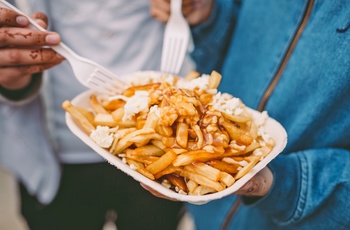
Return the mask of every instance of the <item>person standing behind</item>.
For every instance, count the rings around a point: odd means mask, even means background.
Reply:
[[[40,31],[28,31],[25,27],[27,21],[10,11],[2,9],[0,15],[2,42],[0,60],[1,65],[0,90],[1,95],[0,110],[1,117],[0,128],[4,134],[0,140],[0,164],[12,172],[21,184],[21,193],[22,211],[31,229],[101,229],[105,221],[105,215],[116,220],[119,229],[175,229],[181,204],[161,200],[152,196],[130,177],[116,169],[89,148],[69,131],[65,123],[63,110],[60,104],[66,99],[71,99],[86,89],[76,79],[69,65],[62,57],[44,46],[57,44],[61,40],[79,54],[95,61],[118,75],[122,75],[141,70],[159,70],[164,25],[151,17],[149,13],[149,3],[145,1],[130,0],[106,1],[33,0],[28,2],[33,11],[42,11],[49,17],[49,29],[58,33],[50,32],[51,37]],[[44,14],[37,14],[44,26],[47,21]],[[192,66],[183,67],[183,74],[191,70]],[[23,39],[23,34],[33,37],[29,39]],[[10,32],[16,36],[4,36]],[[40,75],[45,69],[45,76]]]

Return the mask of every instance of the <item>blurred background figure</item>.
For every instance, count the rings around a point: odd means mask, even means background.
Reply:
[[[20,186],[21,207],[22,213],[31,229],[102,229],[106,221],[106,214],[111,211],[116,214],[117,228],[122,229],[175,229],[182,205],[180,202],[172,202],[159,199],[150,194],[131,178],[106,162],[69,131],[65,123],[63,110],[60,104],[67,99],[71,99],[86,89],[76,79],[69,64],[45,46],[57,44],[60,39],[79,54],[95,61],[118,75],[122,75],[141,70],[159,70],[163,36],[164,24],[152,18],[149,12],[149,2],[136,0],[105,0],[101,1],[87,0],[29,0],[11,1],[27,12],[41,11],[47,15],[49,30],[57,31],[49,36],[39,31],[29,31],[24,28],[26,21],[8,10],[0,9],[1,35],[7,34],[0,48],[0,128],[3,134],[0,139],[0,164],[14,175]],[[189,58],[180,73],[185,74],[195,67]],[[35,14],[38,21],[46,27],[47,19],[44,14]]]
[[[16,180],[12,174],[2,167],[0,167],[0,208],[0,229],[23,230],[27,230],[29,229],[27,224],[21,213],[19,196],[19,192]]]

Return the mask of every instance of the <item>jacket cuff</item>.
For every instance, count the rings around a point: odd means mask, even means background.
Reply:
[[[281,155],[277,156],[274,160],[270,162],[268,166],[271,170],[274,176],[274,180],[270,190],[268,194],[260,199],[251,197],[243,197],[244,204],[260,209],[280,222],[288,222],[294,216],[298,206],[302,201],[300,197],[301,192],[300,181],[305,180],[307,178],[302,178],[301,167],[302,169],[301,162],[295,153],[290,155]]]

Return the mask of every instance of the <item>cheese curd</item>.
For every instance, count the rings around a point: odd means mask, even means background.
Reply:
[[[113,139],[113,135],[109,133],[109,127],[105,126],[97,126],[95,130],[91,132],[90,137],[95,143],[104,148],[108,148],[112,145]]]
[[[138,113],[142,111],[144,111],[148,112],[149,108],[148,107],[149,97],[149,93],[146,91],[135,91],[135,93],[132,97],[128,98],[124,107],[124,112],[123,121],[132,120],[133,116]]]
[[[226,114],[233,115],[239,115],[243,112],[241,100],[237,98],[230,95],[226,93],[222,93],[220,92],[215,95],[211,104],[212,104],[214,109],[221,112],[225,112]]]
[[[187,89],[192,90],[197,89],[204,90],[208,90],[209,78],[211,76],[204,74],[202,76],[194,79],[190,81],[180,80],[178,81],[177,86],[179,88]]]

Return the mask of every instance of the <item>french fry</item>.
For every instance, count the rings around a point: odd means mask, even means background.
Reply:
[[[147,114],[140,112],[142,113],[140,113],[136,116],[135,123],[135,127],[138,129],[142,129],[144,126],[147,118]]]
[[[258,137],[258,128],[254,121],[253,120],[250,124],[250,130],[249,132],[253,139],[257,139]]]
[[[222,191],[224,188],[222,184],[218,182],[211,180],[208,178],[204,176],[194,172],[185,170],[182,170],[178,173],[182,176],[189,179],[194,181],[199,184],[202,185],[209,187],[217,191]]]
[[[77,107],[76,107],[82,115],[88,119],[91,124],[94,124],[94,114],[86,109],[85,108]]]
[[[124,158],[129,159],[145,164],[146,165],[147,165],[151,164],[159,159],[159,157],[149,156],[136,156],[128,155]]]
[[[110,149],[109,152],[114,153],[115,151],[115,149],[120,139],[121,138],[127,135],[132,132],[136,131],[136,128],[127,128],[123,129],[119,129],[114,133],[113,138],[114,140]]]
[[[152,89],[158,88],[160,85],[160,83],[153,83],[144,85],[136,86],[132,86],[127,89],[123,92],[123,95],[129,97],[133,96],[135,93],[135,91],[148,91]]]
[[[208,161],[207,164],[223,172],[225,172],[231,174],[236,174],[238,171],[238,165],[231,164],[223,161],[221,160],[210,160],[212,161]]]
[[[145,145],[134,149],[134,150],[131,151],[131,155],[142,156],[162,156],[165,152],[164,150],[154,145]]]
[[[243,154],[245,154],[251,152],[260,147],[260,145],[257,141],[253,141],[251,144],[244,149]]]
[[[166,177],[173,185],[177,187],[181,190],[187,193],[188,191],[187,185],[186,184],[184,178],[174,174],[170,174],[166,175]]]
[[[187,180],[186,185],[188,189],[189,193],[189,194],[193,194],[195,190],[198,186],[198,183],[197,183],[192,180]]]
[[[189,151],[179,155],[173,163],[173,165],[178,167],[181,166],[187,165],[193,162],[206,162],[212,160],[221,159],[226,157],[230,157],[235,154],[233,154],[230,152],[225,152],[224,154],[216,153],[211,153],[204,150],[192,150],[194,151]]]
[[[99,113],[95,115],[94,119],[94,123],[97,127],[97,125],[104,126],[113,127],[117,126],[117,122],[114,120],[112,115],[110,114]]]
[[[207,152],[216,153],[222,154],[226,152],[227,152],[224,147],[220,146],[206,145],[207,146],[203,147],[203,150],[206,150]]]
[[[265,157],[272,151],[272,147],[270,146],[264,146],[262,147],[261,148],[262,156]]]
[[[112,115],[114,120],[117,122],[121,122],[124,115],[124,108],[122,107],[123,108],[119,108],[111,112],[111,116]]]
[[[131,159],[133,160],[144,164],[147,165],[151,164],[159,159],[160,158],[156,156],[152,156],[142,155],[144,156],[133,155],[129,152],[131,151],[126,151],[126,153],[125,158],[127,159]]]
[[[127,128],[119,129],[115,132],[114,136],[118,138],[116,141],[115,139],[116,142],[120,140],[119,139],[135,131],[136,131],[136,128],[132,127],[131,128]]]
[[[247,146],[251,144],[253,140],[254,139],[250,136],[243,130],[237,127],[237,126],[230,122],[225,120],[222,118],[219,119],[219,124],[223,126],[229,135],[232,140],[236,140],[239,143],[243,144]]]
[[[227,148],[225,151],[225,155],[230,156],[241,156],[245,155],[243,151],[240,151],[236,149],[232,148]]]
[[[271,151],[274,145],[275,147],[275,141],[270,137],[266,143],[267,145],[271,147]]]
[[[219,86],[222,76],[218,72],[214,71],[212,71],[209,79],[208,88],[211,89],[215,89]]]
[[[140,129],[142,130],[137,130],[130,133],[120,139],[117,143],[112,153],[117,154],[121,153],[124,150],[133,144],[133,142],[129,140],[132,138],[139,135],[146,134],[154,133],[156,132],[152,129]]]
[[[257,157],[259,161],[261,157],[261,155],[260,154],[254,155],[256,154],[251,154],[247,156],[245,156],[243,157],[245,161],[250,162],[254,161],[254,159],[255,161]],[[258,150],[261,151],[261,149]]]
[[[134,127],[136,126],[136,122],[133,118],[133,120],[129,120],[123,121],[124,112],[124,108],[122,107],[111,112],[111,114],[118,127],[127,128]]]
[[[156,131],[157,132],[163,136],[166,137],[171,137],[173,135],[173,131],[171,127],[167,126],[161,125],[158,124],[155,129]]]
[[[70,101],[67,100],[63,102],[62,107],[65,111],[66,111],[77,121],[87,134],[89,134],[95,129],[94,125],[90,123],[90,122]]]
[[[250,114],[249,116],[235,115],[229,114],[222,112],[223,117],[227,119],[228,120],[238,123],[244,123],[248,122],[252,120],[252,116]]]
[[[202,149],[202,148],[204,144],[204,139],[203,134],[199,126],[197,125],[193,125],[191,128],[193,129],[197,136],[197,149]]]
[[[219,179],[220,174],[220,170],[219,170],[208,165],[204,163],[200,162],[194,162],[185,166],[184,167],[185,170],[194,172],[202,175],[214,181],[218,181]]]
[[[171,149],[178,155],[184,153],[189,151],[186,149],[178,148],[180,149],[175,148]]]
[[[228,173],[224,172],[220,172],[219,175],[219,181],[223,183],[226,187],[229,187],[233,185],[235,181],[234,177],[232,176]]]
[[[185,76],[185,80],[188,81],[190,81],[194,79],[199,77],[200,75],[200,73],[196,71],[191,71]]]
[[[127,121],[117,122],[116,125],[117,126],[121,128],[128,128],[135,127],[136,125],[136,124],[135,120],[129,120]]]
[[[196,161],[205,162],[213,159],[217,159],[219,156],[216,154],[207,152],[204,150],[193,150],[195,151],[190,151],[179,155],[173,163],[173,165],[177,167],[187,165],[191,163]]]
[[[155,146],[163,150],[164,152],[168,147],[164,145],[162,141],[158,140],[151,140],[151,143]]]
[[[169,148],[173,147],[177,145],[176,140],[176,138],[174,137],[163,137],[162,140],[163,145],[167,147],[168,148]]]
[[[158,179],[165,175],[174,173],[180,170],[179,169],[179,168],[174,166],[171,164],[169,165],[164,169],[159,172],[154,174],[155,178]]]
[[[151,173],[146,169],[142,163],[135,161],[131,159],[126,159],[126,162],[133,168],[131,165],[133,165],[135,168],[135,170],[148,178],[152,180],[156,180],[155,179],[152,173]]]
[[[190,193],[193,195],[203,195],[213,193],[217,192],[216,191],[216,190],[210,187],[205,186],[201,185],[199,186],[197,186],[194,190],[194,191]]]
[[[120,108],[111,112],[113,119],[116,122],[116,126],[123,128],[129,128],[136,127],[136,123],[135,119],[123,121],[124,112],[124,108]]]
[[[159,117],[155,114],[157,113],[153,112],[148,114],[147,118],[143,127],[146,128],[150,128],[155,129],[158,123],[159,119]]]
[[[151,164],[149,164],[146,168],[147,170],[153,174],[155,174],[161,171],[167,167],[169,165],[175,160],[177,156],[175,152],[174,154],[174,151],[170,150],[164,154],[156,161]]]
[[[185,148],[187,147],[188,137],[188,131],[189,125],[186,123],[180,122],[182,123],[178,123],[176,127],[176,140],[177,144],[183,148]]]
[[[90,95],[90,104],[92,109],[98,114],[109,114],[101,104],[99,103],[95,94],[91,94],[93,95]]]
[[[118,100],[106,100],[102,101],[101,105],[107,110],[112,111],[117,110],[115,109],[123,108],[123,107],[126,103],[125,101],[121,99],[116,99]]]
[[[141,134],[131,138],[130,141],[134,143],[135,143],[135,145],[139,147],[142,146],[146,145],[151,139],[160,140],[164,137],[157,133],[147,133],[145,134]]]
[[[189,151],[198,150],[198,143],[195,141],[188,141],[187,150]]]
[[[203,104],[208,104],[212,101],[213,97],[213,95],[208,93],[204,93],[206,94],[201,94],[199,97],[199,101]]]
[[[258,162],[260,158],[261,157],[255,156],[252,161],[251,161],[245,166],[240,170],[238,172],[235,176],[235,180],[237,180],[241,178],[249,172]]]

